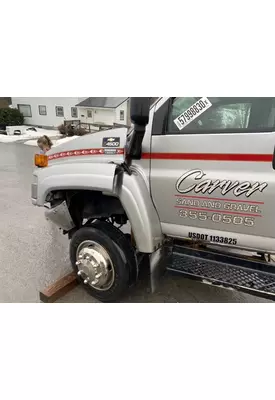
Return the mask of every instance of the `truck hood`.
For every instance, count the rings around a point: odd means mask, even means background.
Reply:
[[[124,150],[128,129],[123,127],[123,128],[112,129],[89,134],[71,140],[53,147],[47,154],[49,159],[49,164],[56,163],[92,162],[113,162],[120,163],[124,161]]]

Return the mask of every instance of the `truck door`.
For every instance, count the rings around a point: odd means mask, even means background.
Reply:
[[[177,237],[196,238],[208,241],[251,248],[263,248],[261,241],[275,250],[275,215],[274,211],[275,187],[275,171],[273,167],[273,157],[275,142],[275,98],[249,98],[179,97],[177,98],[164,98],[157,103],[152,126],[151,152],[143,154],[143,158],[149,158],[151,163],[150,172],[151,194],[162,224],[164,233]]]

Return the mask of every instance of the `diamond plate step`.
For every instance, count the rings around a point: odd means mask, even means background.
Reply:
[[[176,247],[171,255],[167,259],[167,271],[181,274],[188,278],[196,279],[204,283],[231,288],[247,293],[270,299],[275,300],[275,267],[264,263],[241,259],[241,258],[222,255],[204,251],[193,250]]]

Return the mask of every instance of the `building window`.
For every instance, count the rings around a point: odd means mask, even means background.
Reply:
[[[87,112],[87,116],[88,118],[92,118],[92,110],[89,110],[88,108]]]
[[[43,116],[47,115],[47,109],[45,105],[40,105],[38,106],[39,110],[39,115],[45,115]]]
[[[120,110],[120,121],[124,121],[124,110]]]
[[[64,110],[63,106],[56,106],[56,116],[59,117],[64,117]]]
[[[71,107],[71,117],[73,118],[77,118],[78,116],[78,112],[77,107]]]
[[[24,117],[32,117],[31,108],[31,106],[29,105],[22,104],[18,104],[18,108],[21,113],[22,113]]]

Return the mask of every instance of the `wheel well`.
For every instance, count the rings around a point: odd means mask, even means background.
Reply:
[[[99,191],[79,190],[69,190],[52,193],[52,198],[58,199],[63,201],[66,200],[69,211],[76,227],[82,226],[84,220],[97,219],[107,219],[112,218],[117,224],[122,225],[126,223],[128,219],[121,203],[117,197],[107,195]]]

